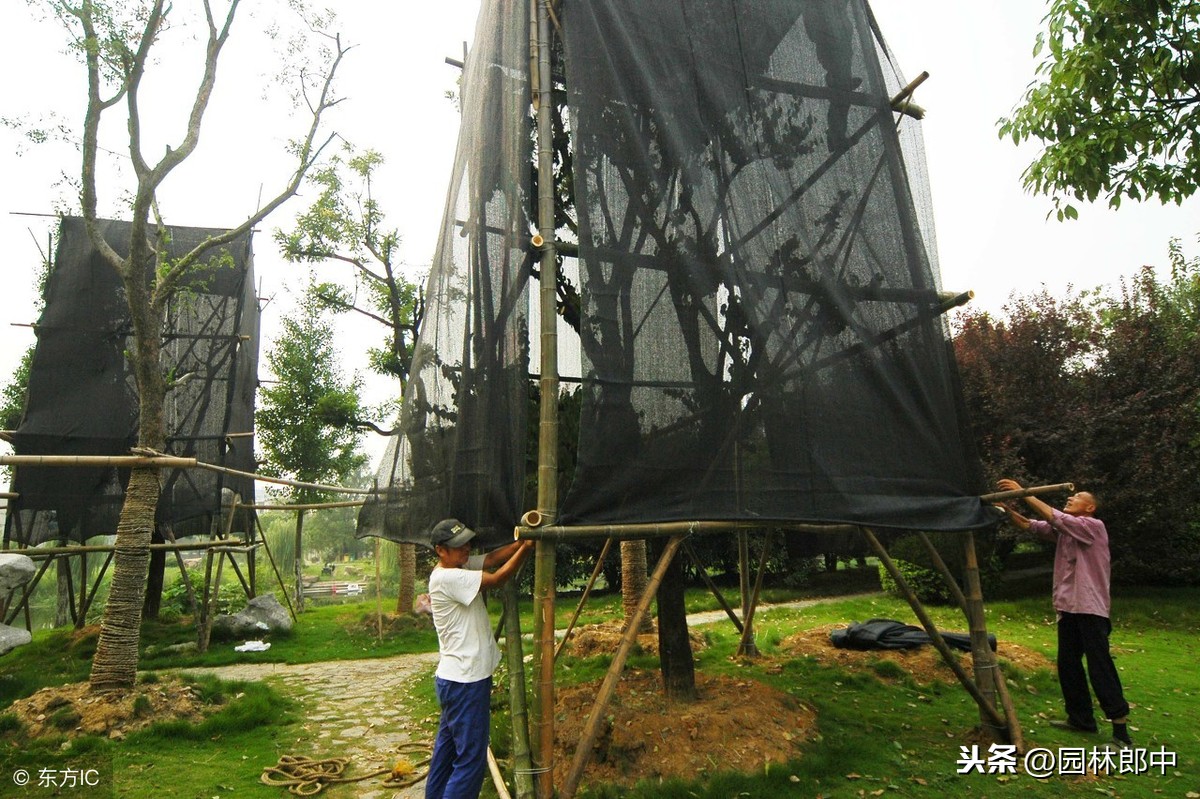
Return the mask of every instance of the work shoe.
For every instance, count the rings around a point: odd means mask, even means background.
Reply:
[[[1081,725],[1070,719],[1054,719],[1049,721],[1050,726],[1060,729],[1083,733],[1093,734],[1098,732],[1098,728],[1094,723],[1089,726]]]

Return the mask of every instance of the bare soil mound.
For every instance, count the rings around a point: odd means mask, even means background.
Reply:
[[[131,689],[117,693],[92,694],[87,683],[80,683],[44,688],[27,698],[15,701],[8,710],[19,718],[30,738],[51,734],[72,737],[85,734],[106,736],[117,739],[161,721],[180,720],[195,722],[203,718],[205,705],[191,686],[174,677],[164,677],[160,681],[138,685]]]
[[[730,771],[747,772],[762,768],[768,762],[782,763],[797,757],[800,744],[816,735],[816,711],[788,694],[749,679],[697,674],[698,701],[694,703],[670,703],[665,699],[658,672],[631,670],[623,675],[617,694],[606,713],[584,781],[630,785],[641,779],[672,777],[692,779],[716,772]],[[556,706],[556,784],[562,784],[598,691],[599,681],[561,689]]]
[[[580,627],[572,633],[563,651],[577,657],[588,657],[616,652],[621,642],[623,627],[623,621],[614,621]],[[647,632],[639,635],[633,651],[638,654],[658,655],[658,639],[657,632]],[[702,633],[692,630],[689,634],[693,653],[702,651],[707,648],[707,641]]]

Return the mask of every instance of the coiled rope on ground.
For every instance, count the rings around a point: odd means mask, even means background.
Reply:
[[[427,775],[427,767],[431,758],[431,746],[414,742],[400,745],[398,755],[417,755],[420,759],[412,761],[403,756],[392,768],[382,768],[356,777],[346,777],[345,773],[352,762],[349,758],[338,757],[318,759],[288,754],[282,755],[276,765],[266,767],[260,777],[262,784],[274,787],[286,787],[290,794],[301,796],[314,796],[332,784],[359,782],[383,775],[387,775],[383,781],[386,788],[404,788],[422,781]]]

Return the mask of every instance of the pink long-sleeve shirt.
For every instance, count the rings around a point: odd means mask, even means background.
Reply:
[[[1030,531],[1043,538],[1057,541],[1053,575],[1053,605],[1060,612],[1098,615],[1106,618],[1110,617],[1110,555],[1107,531],[1103,522],[1095,517],[1070,515],[1054,508],[1052,521],[1030,520]]]

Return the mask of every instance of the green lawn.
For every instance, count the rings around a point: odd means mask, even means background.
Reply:
[[[777,610],[758,617],[758,642],[766,657],[759,662],[733,658],[737,637],[726,621],[705,627],[711,646],[697,655],[699,670],[749,677],[768,683],[817,708],[820,738],[807,744],[799,760],[751,775],[717,775],[702,783],[665,783],[628,790],[593,785],[593,797],[869,797],[873,796],[1072,797],[1183,797],[1200,792],[1200,728],[1196,725],[1200,677],[1200,589],[1119,589],[1115,592],[1113,648],[1134,710],[1130,718],[1138,747],[1175,758],[1174,766],[1097,778],[1054,775],[1041,781],[1024,774],[957,774],[963,747],[979,713],[957,684],[918,685],[883,668],[851,672],[806,659],[785,657],[777,645],[795,630],[874,617],[913,618],[905,603],[881,596],[835,600],[798,610]],[[29,742],[2,709],[42,685],[86,679],[94,636],[39,631],[33,642],[0,660],[0,796],[96,796],[97,787],[54,792],[36,786],[38,771],[92,768],[106,779],[120,774],[116,795],[134,797],[284,796],[283,790],[257,784],[261,769],[304,744],[303,706],[267,685],[206,686],[204,692],[221,711],[200,726],[170,725],[115,742],[93,738]],[[269,652],[237,654],[225,643],[204,656],[170,657],[161,647],[194,635],[185,625],[148,625],[143,639],[159,653],[142,660],[147,669],[260,660],[297,662],[382,656],[433,649],[437,644],[427,624],[391,630],[380,639],[373,628],[374,602],[316,608],[303,614],[292,637],[275,641]],[[1008,670],[1011,689],[1029,746],[1051,750],[1093,744],[1048,727],[1046,720],[1060,714],[1058,687],[1048,670],[1026,673]],[[996,636],[1054,656],[1054,627],[1047,596],[1040,591],[1030,597],[988,603],[989,628]],[[602,658],[565,660],[558,676],[563,682],[597,678],[607,661]],[[617,617],[618,598],[604,595],[590,605],[583,623]],[[935,607],[934,618],[946,629],[966,629],[959,612]],[[717,605],[704,591],[689,592],[689,609],[710,609]],[[34,779],[22,794],[11,783],[11,775],[23,767]],[[433,712],[428,686],[417,689],[422,715]],[[564,597],[556,610],[562,626],[574,609],[574,601]],[[500,713],[493,734],[500,753],[508,749]],[[337,799],[356,795],[345,787],[330,795]],[[795,596],[791,593],[769,595],[775,602]]]

